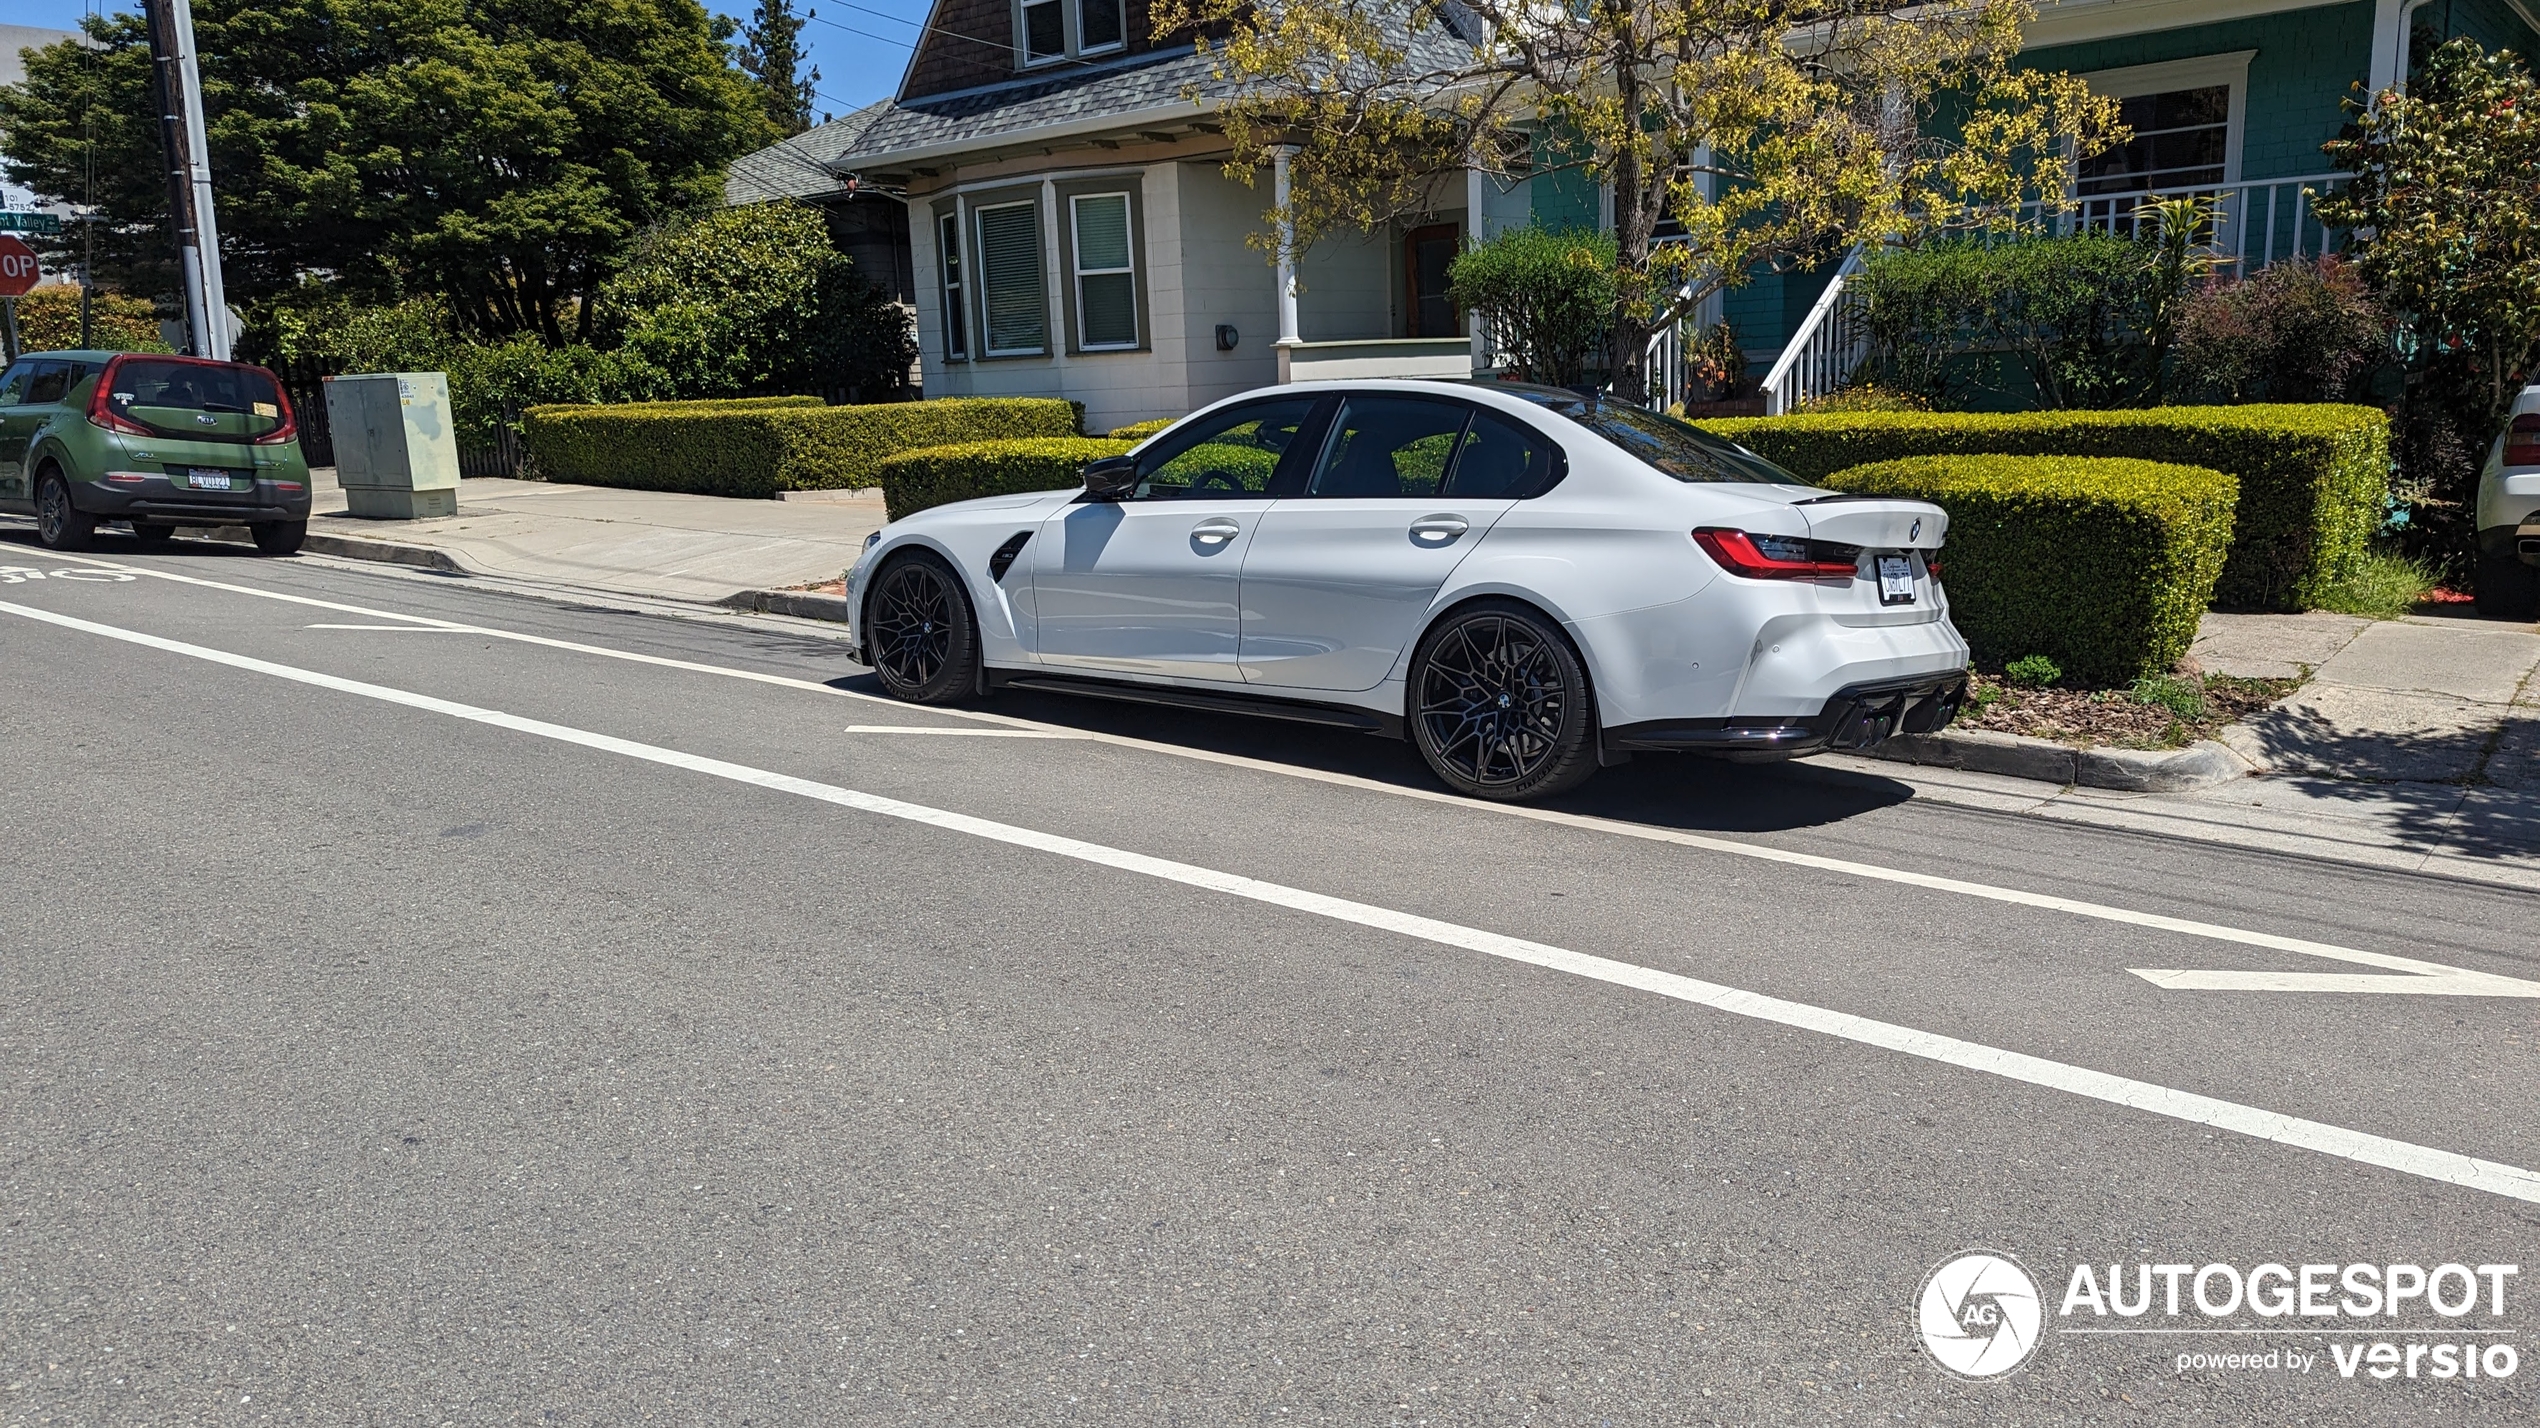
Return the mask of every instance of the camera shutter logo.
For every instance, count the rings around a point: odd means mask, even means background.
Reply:
[[[1945,1370],[1960,1377],[1982,1380],[2004,1376],[2026,1365],[2041,1339],[2042,1302],[2035,1280],[2011,1257],[1986,1251],[1968,1251],[1941,1264],[1925,1279],[1917,1305],[1918,1328],[1926,1349]]]

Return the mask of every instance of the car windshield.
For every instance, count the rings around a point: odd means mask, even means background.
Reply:
[[[1811,484],[1748,450],[1679,419],[1611,399],[1560,388],[1494,383],[1491,388],[1537,404],[1572,420],[1667,475],[1686,483],[1757,483],[1805,487]]]
[[[266,435],[282,426],[282,398],[272,377],[256,367],[163,359],[127,359],[114,366],[108,399],[115,413],[165,436],[213,440],[245,441]]]

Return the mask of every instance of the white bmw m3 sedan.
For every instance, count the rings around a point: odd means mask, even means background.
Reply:
[[[871,538],[848,580],[855,648],[892,696],[924,704],[966,700],[1011,687],[1260,715],[1409,738],[1439,778],[1463,794],[1504,800],[1549,796],[1641,751],[1697,752],[1750,761],[1853,748],[1944,726],[1958,713],[1968,656],[1937,578],[1947,516],[1933,504],[1817,490],[1741,447],[1666,416],[1572,391],[1510,384],[1390,380],[1282,386],[1226,399],[1085,470],[1082,489],[986,498],[921,510]]]

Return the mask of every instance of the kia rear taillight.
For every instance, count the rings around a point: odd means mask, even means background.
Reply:
[[[101,373],[91,395],[87,415],[92,424],[106,431],[126,435],[146,437],[153,435],[149,428],[120,415],[112,410],[110,397],[117,371],[125,359],[119,356],[110,360]]]
[[[1857,572],[1859,548],[1789,536],[1750,533],[1730,528],[1706,527],[1692,531],[1692,538],[1716,563],[1732,574],[1755,579],[1803,579],[1852,578]]]
[[[2507,434],[2503,456],[2503,464],[2509,466],[2540,465],[2540,412],[2516,416]]]
[[[269,370],[256,368],[271,384],[280,418],[279,424],[275,430],[252,439],[252,445],[280,445],[293,440],[297,435],[296,413],[284,388]]]

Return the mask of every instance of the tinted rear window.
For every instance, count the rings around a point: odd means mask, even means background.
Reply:
[[[108,399],[116,413],[164,435],[212,440],[247,440],[277,430],[282,423],[282,399],[271,376],[257,369],[241,366],[147,359],[126,360],[115,368]]]
[[[1562,390],[1510,384],[1502,390],[1543,406],[1575,422],[1675,479],[1690,483],[1757,483],[1805,487],[1811,484],[1747,450],[1678,419],[1619,402]]]

